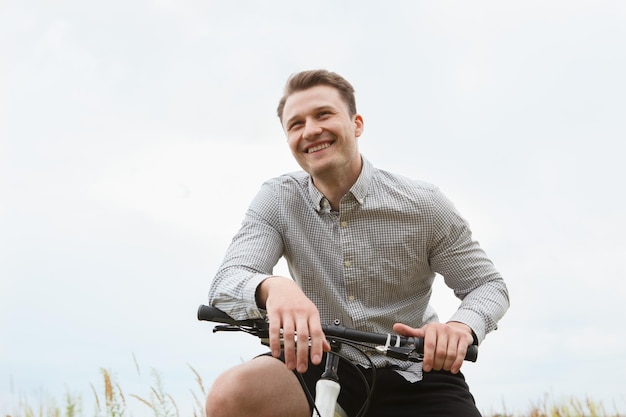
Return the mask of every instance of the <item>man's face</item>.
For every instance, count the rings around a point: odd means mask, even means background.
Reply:
[[[300,166],[314,178],[331,174],[343,175],[360,171],[360,155],[358,149],[357,138],[361,135],[363,127],[363,118],[359,115],[350,116],[347,105],[335,88],[323,85],[294,93],[287,98],[283,112],[283,125],[291,151]]]

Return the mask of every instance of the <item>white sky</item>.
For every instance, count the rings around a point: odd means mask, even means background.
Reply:
[[[66,391],[83,395],[85,415],[92,415],[91,385],[101,387],[99,368],[111,368],[126,394],[149,395],[150,367],[158,370],[184,416],[188,414],[196,384],[187,363],[200,372],[207,386],[220,371],[262,350],[251,337],[212,334],[210,324],[195,322],[196,305],[205,302],[209,283],[250,200],[264,179],[296,169],[274,111],[285,79],[294,71],[324,67],[341,73],[354,84],[366,127],[360,149],[376,166],[437,184],[457,204],[508,283],[513,305],[499,327],[482,345],[479,362],[463,367],[481,411],[525,411],[548,396],[555,401],[572,396],[603,401],[608,410],[626,412],[626,335],[623,330],[626,289],[625,193],[626,109],[626,3],[619,1],[388,1],[300,2],[286,1],[115,0],[110,2],[6,0],[0,4],[0,412],[11,412],[25,397],[33,405],[52,397],[61,400]],[[444,320],[456,306],[456,299],[439,283],[434,302]],[[138,401],[127,399],[137,416],[147,411]]]

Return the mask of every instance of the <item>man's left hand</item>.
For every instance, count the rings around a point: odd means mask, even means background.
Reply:
[[[420,328],[414,328],[400,323],[396,323],[393,328],[396,333],[405,336],[411,336],[424,338],[424,346],[423,369],[426,373],[432,370],[442,370],[449,371],[454,374],[459,372],[467,352],[467,348],[473,343],[473,337],[471,328],[463,323],[457,322],[450,322],[446,323],[430,323]]]

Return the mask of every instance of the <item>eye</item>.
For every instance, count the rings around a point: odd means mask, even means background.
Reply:
[[[318,114],[318,118],[322,118],[331,114],[329,111],[320,111]]]
[[[296,120],[289,124],[288,129],[288,130],[292,130],[302,125],[304,123],[300,120]]]

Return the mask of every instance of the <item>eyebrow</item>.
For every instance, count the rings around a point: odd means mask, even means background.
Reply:
[[[331,105],[322,105],[312,109],[312,113],[317,113],[323,110],[329,110],[336,111],[336,109]],[[294,121],[299,119],[302,117],[299,113],[295,115],[286,120],[285,125],[285,126],[289,127]]]

